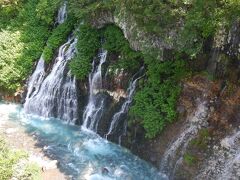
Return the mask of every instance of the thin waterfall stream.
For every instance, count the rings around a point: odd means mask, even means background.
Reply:
[[[65,0],[62,6],[61,6],[58,12],[57,20],[57,24],[61,24],[64,23],[67,18],[67,3]]]
[[[87,128],[96,132],[97,131],[98,123],[98,122],[101,117],[104,105],[104,98],[99,98],[98,99],[97,94],[102,88],[102,66],[105,62],[107,57],[107,51],[103,50],[102,49],[99,55],[100,61],[98,65],[96,67],[96,61],[94,60],[92,64],[92,71],[89,75],[89,98],[88,103],[85,110],[83,114],[83,127]]]
[[[196,110],[189,119],[188,121],[189,121],[183,129],[179,136],[171,143],[165,152],[161,161],[160,167],[160,171],[167,174],[171,180],[172,179],[173,179],[175,172],[180,164],[183,162],[183,156],[189,143],[197,134],[199,130],[202,126],[206,126],[207,122],[207,114],[208,110],[207,103],[206,101],[202,102],[199,102]]]
[[[136,78],[137,75],[141,74],[144,68],[140,68],[139,72],[136,73],[131,80],[129,84],[129,86],[127,90],[127,97],[120,110],[114,114],[113,118],[112,118],[110,126],[108,131],[106,135],[105,134],[106,139],[107,139],[109,135],[113,134],[115,132],[118,125],[121,120],[121,117],[127,113],[128,113],[129,108],[132,102],[133,98],[137,85],[138,80],[142,78],[142,76]],[[117,143],[121,144],[121,137],[126,134],[127,128],[127,121],[125,118],[123,125],[125,127],[121,128],[123,129],[123,131],[119,136],[119,142]]]

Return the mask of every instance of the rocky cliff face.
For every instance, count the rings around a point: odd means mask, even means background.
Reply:
[[[186,80],[182,83],[183,88],[178,105],[178,110],[179,116],[177,121],[167,127],[162,134],[152,140],[146,139],[143,135],[143,131],[138,125],[129,130],[128,141],[132,142],[127,145],[132,151],[144,159],[150,162],[160,169],[160,171],[166,173],[170,179],[215,179],[220,178],[224,179],[233,178],[239,178],[239,142],[240,138],[239,134],[240,96],[239,92],[240,87],[230,83],[225,85],[223,80],[211,81],[206,75],[200,74]]]
[[[144,51],[147,49],[152,49],[150,48],[159,49],[157,50],[161,51],[164,49],[172,49],[173,47],[173,43],[167,42],[161,38],[155,35],[150,34],[145,32],[137,25],[135,20],[133,16],[126,11],[125,7],[120,7],[122,8],[115,12],[114,13],[110,11],[101,11],[97,13],[94,17],[91,22],[93,26],[97,28],[101,28],[108,24],[114,24],[121,28],[124,34],[125,38],[129,41],[130,45],[134,50],[139,51]],[[177,36],[175,30],[170,30],[168,34],[166,35],[169,39],[173,39]]]
[[[193,68],[198,71],[207,70],[212,76],[216,76],[218,78],[222,78],[231,80],[233,82],[237,82],[239,78],[240,74],[239,66],[240,58],[240,23],[237,19],[233,24],[229,31],[226,27],[223,27],[216,32],[214,37],[208,39],[205,43],[203,51],[197,56],[196,60],[190,60],[190,63]],[[139,51],[145,51],[152,48],[158,51],[161,58],[166,59],[173,59],[171,51],[177,50],[173,42],[177,40],[178,36],[177,31],[178,27],[174,30],[169,30],[168,34],[164,34],[165,39],[152,34],[149,34],[143,31],[136,23],[133,17],[128,13],[124,7],[121,7],[118,11],[114,12],[108,11],[104,11],[98,12],[92,20],[92,24],[94,27],[101,28],[108,24],[114,24],[121,28],[123,32],[125,37],[129,42],[132,48]]]
[[[124,137],[123,144],[141,157],[154,164],[164,171],[164,158],[171,162],[171,167],[173,171],[169,171],[170,180],[176,178],[180,179],[207,178],[212,179],[229,177],[239,177],[239,151],[238,146],[230,143],[239,142],[239,117],[240,111],[239,106],[240,102],[239,91],[240,87],[235,84],[239,82],[240,76],[240,22],[236,20],[228,32],[224,27],[218,31],[213,38],[208,40],[202,53],[200,53],[194,62],[189,61],[195,71],[200,71],[204,70],[208,71],[208,75],[199,75],[183,82],[183,91],[180,98],[178,107],[179,119],[176,123],[169,125],[163,133],[158,137],[152,140],[145,139],[143,128],[138,123],[128,128],[127,136]],[[117,14],[103,12],[102,17],[97,18],[91,23],[96,27],[100,28],[109,23],[114,23],[123,30],[125,36],[129,41],[133,49],[143,51],[149,48],[154,48],[162,51],[174,49],[173,44],[164,42],[161,38],[146,34],[138,27],[133,18],[123,9]],[[176,37],[173,31],[166,36]],[[203,113],[197,113],[200,107],[200,110],[207,109]],[[229,162],[231,168],[227,168],[225,161]],[[195,125],[191,120],[196,120]],[[203,103],[204,107],[198,105]],[[225,153],[227,157],[222,156]],[[216,77],[218,79],[213,81]]]
[[[214,39],[210,56],[208,63],[208,69],[210,73],[215,75],[220,78],[223,78],[228,79],[232,81],[237,82],[239,78],[240,46],[240,22],[236,20],[228,32],[225,28],[223,28],[218,31],[215,36]]]

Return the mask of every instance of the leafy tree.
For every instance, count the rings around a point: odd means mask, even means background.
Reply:
[[[48,5],[48,9],[44,9],[46,8],[39,5],[46,1],[44,0],[32,0],[22,1],[1,1],[1,8],[4,9],[7,7],[12,8],[17,10],[14,14],[10,13],[4,13],[5,11],[0,11],[0,37],[2,43],[0,46],[0,69],[1,73],[0,80],[0,89],[8,91],[14,91],[22,85],[24,79],[26,79],[29,74],[32,70],[32,66],[34,61],[38,60],[41,55],[46,42],[51,30],[52,22],[45,19],[54,19],[54,15],[58,8],[56,4],[60,0],[47,1]],[[51,13],[48,11],[51,10]],[[43,9],[39,8],[42,7]]]

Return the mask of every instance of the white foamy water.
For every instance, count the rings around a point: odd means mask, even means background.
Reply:
[[[103,50],[99,55],[100,59],[100,61],[98,65],[96,67],[96,59],[92,64],[92,71],[89,75],[89,89],[90,93],[89,94],[89,98],[88,103],[83,114],[83,125],[84,127],[94,131],[96,132],[97,131],[98,123],[101,117],[103,111],[104,105],[104,98],[99,97],[98,99],[97,94],[102,88],[102,65],[105,63],[107,55],[107,51]]]
[[[26,133],[35,136],[37,141],[37,145],[43,148],[45,155],[57,160],[58,161],[59,169],[66,175],[72,176],[73,180],[107,179],[112,180],[124,180],[128,179],[135,180],[165,180],[168,178],[157,171],[157,169],[132,154],[127,150],[119,146],[107,141],[96,134],[83,130],[80,127],[71,125],[65,124],[63,122],[53,118],[46,121],[42,117],[26,115],[20,106],[0,103],[0,112],[5,115],[0,117],[0,122],[4,120],[16,124],[16,127],[24,128]]]
[[[132,102],[133,98],[137,85],[138,80],[142,77],[139,77],[135,79],[134,79],[136,75],[137,75],[143,71],[143,66],[138,73],[135,74],[130,82],[129,86],[127,90],[127,97],[120,110],[114,114],[113,118],[112,118],[110,126],[108,131],[106,135],[105,135],[107,139],[109,135],[113,134],[116,130],[117,127],[121,120],[121,118],[123,115],[128,113],[130,106]],[[119,144],[121,144],[121,137],[122,135],[126,134],[127,128],[127,126],[126,117],[124,121],[123,133],[119,136]]]
[[[67,65],[68,61],[72,59],[75,53],[75,47],[77,42],[77,38],[69,38],[68,41],[59,48],[59,52],[52,69],[50,73],[43,79],[42,72],[42,66],[37,67],[30,80],[28,84],[28,93],[24,107],[26,113],[39,115],[45,117],[54,117],[58,118],[74,123],[78,119],[77,108],[78,108],[77,99],[76,82],[75,77],[72,77],[69,70]],[[40,60],[39,64],[42,64]],[[37,80],[37,86],[35,82],[36,82]]]

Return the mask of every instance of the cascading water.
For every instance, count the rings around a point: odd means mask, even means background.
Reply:
[[[126,99],[121,108],[119,112],[115,113],[111,121],[111,123],[108,131],[105,137],[108,138],[108,136],[114,133],[115,132],[118,125],[121,120],[121,118],[122,116],[127,114],[130,106],[132,102],[134,93],[135,93],[136,88],[138,80],[142,77],[139,77],[135,79],[134,78],[143,71],[144,68],[142,67],[139,72],[136,73],[133,77],[131,81],[127,90],[127,94],[128,94]],[[126,134],[127,126],[127,119],[125,118],[123,125],[123,131],[119,136],[119,142],[117,143],[121,144],[121,137]]]
[[[167,177],[158,172],[154,167],[139,159],[126,150],[103,139],[96,134],[87,132],[76,126],[69,126],[53,118],[63,119],[74,124],[78,117],[78,101],[76,83],[75,77],[71,76],[71,72],[68,68],[68,62],[72,59],[76,52],[75,46],[77,42],[76,38],[70,37],[67,42],[60,47],[58,51],[58,55],[50,71],[45,71],[44,59],[41,57],[34,72],[28,82],[28,90],[25,104],[24,105],[24,113],[20,106],[10,112],[4,111],[5,106],[10,107],[9,105],[0,104],[0,109],[3,109],[3,114],[0,118],[5,118],[6,120],[17,121],[18,126],[24,127],[27,133],[37,135],[38,145],[44,147],[44,152],[52,158],[57,159],[61,170],[68,175],[72,175],[72,179],[79,179],[79,177],[86,179],[145,179],[154,180],[167,179]],[[99,93],[102,89],[102,65],[106,62],[107,52],[103,50],[99,55],[100,61],[94,60],[92,66],[92,71],[89,76],[89,100],[83,115],[83,127],[93,130],[97,132],[98,123],[101,118],[105,104],[105,98]],[[120,112],[118,117],[127,112],[133,96],[138,78],[131,82],[128,92],[129,95]],[[60,24],[64,23],[67,17],[66,8],[66,0],[63,5],[59,10],[56,24]],[[48,121],[39,116],[46,117],[49,117]],[[117,119],[113,124],[118,124]],[[31,114],[38,115],[33,117]]]
[[[169,179],[174,179],[174,174],[178,167],[181,163],[183,158],[183,156],[189,143],[197,134],[200,128],[207,125],[207,114],[208,110],[207,103],[205,102],[200,102],[196,111],[190,119],[189,118],[190,123],[184,128],[182,132],[179,136],[169,147],[165,152],[161,161],[160,170],[160,171],[165,173],[171,178]]]
[[[76,82],[75,78],[71,76],[67,66],[69,60],[72,59],[75,53],[75,46],[77,42],[77,38],[69,38],[69,40],[59,48],[59,52],[54,64],[52,70],[48,76],[44,80],[41,84],[38,91],[33,92],[29,91],[24,107],[26,113],[36,114],[45,117],[55,117],[72,122],[73,123],[78,119],[77,108],[78,108],[77,101]],[[35,81],[31,80],[28,85],[32,90],[33,82]],[[33,79],[35,79],[35,74],[39,73],[34,73]]]
[[[62,6],[61,6],[58,12],[57,20],[57,24],[61,24],[64,23],[67,18],[67,3],[65,0]]]
[[[67,70],[67,64],[70,59],[72,59],[75,53],[75,47],[77,40],[73,38],[69,38],[67,42],[60,47],[57,58],[55,59],[55,63],[51,72],[47,76],[44,67],[44,60],[42,56],[38,63],[34,72],[30,78],[28,85],[28,90],[24,107],[26,113],[37,114],[46,117],[55,117],[60,118],[64,120],[70,121],[74,123],[78,117],[77,110],[77,103],[76,82],[75,77],[72,77],[70,71]],[[63,4],[59,10],[56,24],[60,24],[64,23],[67,17],[66,4],[65,0]]]
[[[96,134],[91,132],[82,130],[79,126],[70,126],[63,122],[52,118],[46,121],[46,120],[40,117],[28,115],[26,116],[21,107],[13,104],[4,104],[0,102],[0,124],[4,122],[11,124],[14,123],[18,129],[22,129],[30,135],[36,135],[37,145],[43,148],[45,155],[57,160],[58,162],[58,168],[66,175],[72,176],[68,179],[76,180],[78,179],[91,180],[95,179],[102,180],[125,180],[129,179],[148,180],[167,180],[167,177],[157,171],[157,169],[132,154],[127,150],[107,141]]]
[[[99,53],[100,61],[98,65],[96,67],[96,60],[93,61],[92,66],[92,71],[89,75],[89,88],[90,92],[89,96],[89,100],[85,110],[83,114],[83,127],[87,128],[96,132],[97,132],[98,122],[100,119],[103,111],[104,105],[104,98],[98,97],[97,94],[102,88],[102,65],[105,63],[107,55],[107,51],[103,50]]]
[[[28,90],[25,102],[25,105],[26,107],[30,105],[27,104],[31,101],[30,98],[31,97],[35,96],[38,92],[42,82],[45,76],[45,72],[44,63],[43,57],[41,57],[39,61],[38,62],[38,63],[34,72],[30,78],[28,82]]]

